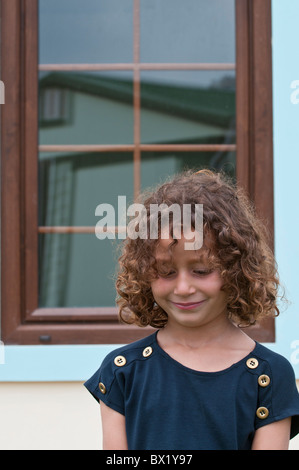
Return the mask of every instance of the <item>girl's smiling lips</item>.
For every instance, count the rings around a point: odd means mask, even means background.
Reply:
[[[176,306],[178,308],[184,310],[190,310],[197,307],[203,303],[204,301],[205,303],[205,298],[204,300],[197,302],[172,302],[172,304]]]

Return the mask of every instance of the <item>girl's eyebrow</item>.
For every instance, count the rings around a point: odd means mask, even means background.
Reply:
[[[195,256],[189,259],[188,262],[190,264],[206,264],[207,260],[207,258],[205,255],[201,255],[199,256]],[[156,257],[156,261],[162,263],[172,263],[174,260],[175,262],[175,256],[173,259],[171,256],[163,255],[157,255]]]
[[[204,258],[202,257],[198,259],[193,259],[188,262],[188,264],[192,265],[196,265],[205,266],[207,265],[207,260]]]
[[[156,257],[156,261],[159,262],[166,263],[170,263],[172,262],[172,258],[171,257],[157,256]]]

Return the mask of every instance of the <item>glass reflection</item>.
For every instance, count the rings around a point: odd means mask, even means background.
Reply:
[[[140,10],[141,14],[140,27],[141,42],[140,46],[141,62],[180,62],[184,63],[193,62],[212,62],[235,63],[235,0],[140,0]]]
[[[111,204],[115,209],[115,220],[117,226],[118,214],[118,195],[124,195],[129,203],[133,200],[133,154],[123,153],[98,154],[94,153],[87,154],[77,153],[67,155],[42,153],[39,159],[39,226],[68,226],[73,227],[80,226],[95,227],[99,219],[94,213],[99,204]],[[73,307],[114,306],[115,296],[114,284],[112,277],[116,264],[115,254],[118,241],[109,239],[99,240],[94,231],[90,234],[40,234],[39,239],[39,298],[41,307]]]
[[[102,203],[108,203],[117,208],[118,195],[124,195],[131,201],[133,197],[133,154],[112,152],[108,154],[100,153],[85,153],[75,152],[70,154],[59,154],[41,153],[39,159],[39,226],[96,226],[95,208]]]
[[[42,72],[40,76],[39,85],[39,138],[40,144],[47,145],[56,144],[133,144],[133,95],[132,72],[117,73],[75,72],[54,72],[46,73]]]
[[[39,72],[39,145],[118,144],[134,144],[133,72]],[[235,144],[235,71],[164,71],[141,71],[141,143],[204,144]],[[39,64],[52,64],[133,63],[133,0],[39,0]],[[235,63],[235,0],[140,0],[140,62],[190,63]],[[39,154],[39,226],[96,226],[95,209],[99,203],[108,203],[117,208],[117,195],[125,195],[129,204],[133,198],[133,157],[131,153],[75,153],[48,152]],[[117,240],[99,240],[93,234],[48,234],[39,236],[39,254],[40,272],[39,295],[40,307],[74,307],[113,306],[115,298],[113,275],[115,269]],[[235,152],[143,152],[141,158],[141,177],[142,189],[155,185],[171,175],[187,168],[198,170],[204,167],[221,169],[235,176]]]
[[[99,63],[132,62],[133,40],[133,0],[39,0],[39,63],[44,64],[53,63],[57,64],[66,63]]]
[[[225,152],[221,151],[213,152],[177,152],[154,152],[147,152],[142,154],[141,177],[142,189],[155,186],[161,183],[161,184],[171,176],[181,172],[182,171],[190,169],[198,172],[200,169],[207,168],[218,171],[223,171],[234,179],[236,174],[236,157],[235,152],[231,151]]]
[[[39,306],[43,308],[70,307],[110,307],[115,305],[116,290],[114,286],[119,240],[98,240],[94,234],[39,234],[39,260],[40,264],[39,295]]]
[[[141,102],[142,106],[141,117],[141,143],[174,143],[178,144],[187,143],[197,144],[206,143],[230,144],[235,143],[235,71],[179,71],[175,72],[169,71],[149,72],[142,74],[141,89]]]

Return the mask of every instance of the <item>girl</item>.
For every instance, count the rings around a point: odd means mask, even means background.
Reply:
[[[257,219],[246,197],[222,175],[206,170],[193,174],[189,170],[164,184],[144,201],[149,226],[151,204],[179,204],[182,210],[186,203],[192,208],[192,231],[195,227],[195,208],[203,204],[203,243],[200,249],[186,250],[186,233],[174,226],[174,218],[170,220],[170,230],[168,236],[159,228],[159,238],[127,238],[120,261],[120,270],[116,284],[119,296],[120,318],[127,323],[134,323],[142,327],[149,325],[157,329],[152,335],[107,354],[100,368],[84,385],[101,404],[104,449],[166,449],[170,450],[287,449],[290,438],[299,433],[299,396],[292,367],[286,359],[251,339],[241,328],[280,313],[277,304],[279,284],[274,258],[267,244],[263,226]]]

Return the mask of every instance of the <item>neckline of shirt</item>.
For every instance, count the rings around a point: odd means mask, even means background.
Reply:
[[[217,371],[210,372],[208,371],[200,371],[186,366],[175,359],[166,352],[159,344],[157,338],[158,330],[153,334],[154,338],[154,343],[158,353],[164,357],[174,365],[184,370],[193,374],[211,376],[224,374],[229,372],[233,369],[240,366],[245,365],[247,360],[251,357],[256,355],[259,345],[259,343],[255,341],[255,345],[251,352],[250,352],[245,356],[238,361],[232,364],[228,367],[224,369]]]

